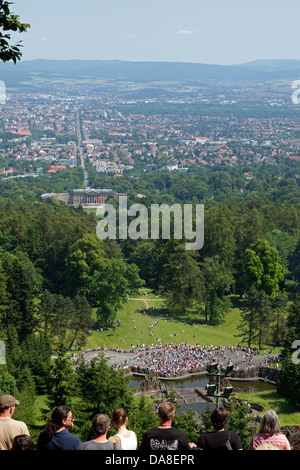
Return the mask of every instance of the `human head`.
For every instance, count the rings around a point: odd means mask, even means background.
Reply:
[[[300,450],[300,431],[297,431],[296,433],[292,435],[289,439],[293,450]]]
[[[55,408],[52,413],[51,418],[52,423],[54,424],[57,429],[61,428],[62,427],[68,428],[73,426],[74,422],[72,413],[71,409],[67,406],[63,405],[60,406]]]
[[[211,422],[215,430],[222,430],[225,426],[227,423],[229,417],[226,409],[222,407],[216,407],[211,414]]]
[[[19,405],[19,401],[17,400],[11,395],[5,394],[7,395],[2,395],[0,398],[0,414],[8,414],[8,413],[12,415],[14,411],[15,408],[14,407],[18,405]]]
[[[12,446],[12,450],[34,450],[34,443],[33,439],[29,436],[25,434],[20,434],[22,435],[17,435],[13,440]]]
[[[175,407],[172,403],[168,402],[163,402],[165,403],[160,404],[158,408],[158,416],[161,418],[162,422],[165,422],[170,420],[174,418],[175,412]]]
[[[264,414],[261,421],[260,428],[259,432],[262,434],[266,434],[271,436],[274,434],[278,434],[280,431],[280,424],[279,419],[275,411],[273,410],[269,410],[264,413]]]
[[[101,436],[106,434],[110,428],[110,420],[108,415],[104,414],[99,414],[95,415],[92,421],[92,427],[93,431],[96,436]]]
[[[122,408],[118,408],[114,410],[112,416],[112,420],[114,425],[117,429],[122,426],[127,422],[127,415],[126,411]]]

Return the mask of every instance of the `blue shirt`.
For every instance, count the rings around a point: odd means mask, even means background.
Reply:
[[[78,436],[74,434],[72,434],[66,429],[63,430],[55,433],[51,441],[45,446],[45,450],[47,451],[54,450],[77,450],[77,449],[81,443],[81,442]]]

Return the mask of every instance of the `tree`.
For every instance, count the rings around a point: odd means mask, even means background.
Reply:
[[[0,0],[0,29],[3,31],[0,31],[0,60],[6,62],[11,60],[15,63],[21,59],[22,55],[20,47],[22,47],[21,42],[19,42],[13,45],[10,44],[11,34],[7,32],[12,31],[22,33],[27,31],[30,27],[30,25],[26,23],[21,23],[18,15],[13,14],[10,9],[11,2]]]
[[[58,347],[57,356],[54,361],[52,368],[51,375],[51,388],[49,392],[49,406],[53,408],[62,404],[70,407],[73,394],[73,380],[74,374],[71,361],[67,356],[67,351],[65,346],[62,344]]]
[[[249,424],[252,420],[251,411],[244,401],[242,402],[233,398],[229,402],[228,406],[229,418],[227,428],[229,430],[238,431],[238,435],[240,439],[242,446],[243,450],[248,450],[250,441],[256,431],[256,428],[252,426],[249,426]]]
[[[242,341],[246,341],[247,346],[250,348],[257,335],[257,332],[259,320],[257,314],[257,307],[259,302],[259,298],[257,289],[252,285],[246,295],[247,302],[246,306],[241,311],[240,324],[239,322],[238,328],[240,332],[237,336],[241,338]]]
[[[92,309],[89,303],[86,298],[76,295],[73,301],[74,307],[73,314],[70,319],[68,327],[69,334],[68,335],[68,349],[70,350],[74,344],[81,347],[85,345],[87,337],[92,326]]]
[[[0,392],[1,396],[5,394],[9,394],[14,396],[17,395],[18,391],[15,378],[6,370],[0,370]]]
[[[287,323],[288,331],[282,353],[283,355],[282,370],[277,385],[278,392],[285,397],[300,410],[300,386],[299,349],[300,327],[300,295],[298,292],[295,301],[289,306]]]
[[[127,300],[128,296],[135,293],[143,285],[143,281],[139,278],[138,267],[134,264],[129,264],[124,261],[114,258],[107,260],[106,258],[97,268],[90,279],[90,293],[89,297],[91,305],[97,308],[97,317],[100,325],[106,325],[114,321],[118,311]]]
[[[275,346],[277,346],[284,343],[285,338],[287,333],[286,318],[286,313],[288,304],[288,300],[286,295],[282,293],[278,293],[276,297],[273,300],[272,305],[274,312],[276,316],[276,322],[275,327],[273,333],[273,341]]]
[[[86,234],[72,245],[66,258],[66,271],[65,275],[66,281],[66,294],[72,296],[77,294],[85,296],[90,299],[91,289],[90,281],[95,271],[99,269],[105,256],[104,243],[94,234]]]
[[[195,300],[199,298],[200,291],[202,284],[202,277],[199,265],[193,256],[189,251],[186,251],[183,245],[178,245],[170,256],[168,262],[163,266],[164,274],[164,278],[162,287],[165,297],[166,306],[172,312],[176,314],[186,313],[187,309],[191,308]]]
[[[141,441],[145,432],[145,430],[153,428],[157,426],[159,421],[156,413],[154,412],[152,400],[147,397],[143,395],[135,400],[129,414],[129,419],[131,423],[131,428],[137,433],[138,442],[142,442]]]
[[[1,254],[2,264],[4,272],[6,276],[7,308],[5,311],[5,315],[2,316],[2,323],[5,328],[10,324],[14,324],[16,327],[20,338],[24,338],[33,331],[35,324],[35,315],[34,298],[35,290],[34,279],[32,275],[32,263],[19,258],[18,256],[7,252]]]
[[[6,280],[6,276],[2,266],[1,260],[0,262],[0,325],[5,316],[5,313],[7,309],[7,295]]]
[[[269,241],[261,239],[250,246],[250,248],[245,250],[245,277],[248,288],[253,285],[258,289],[260,289],[264,291],[270,299],[274,298],[280,290],[280,284],[284,278],[284,271],[282,266],[279,261],[279,254],[276,248],[270,245]]]
[[[228,292],[234,281],[230,271],[228,272],[224,264],[221,264],[217,256],[213,257],[209,257],[204,259],[200,266],[203,277],[203,295],[204,305],[205,321],[211,320],[209,321],[216,323],[220,323],[224,314],[229,310],[231,303],[228,298],[224,297],[224,294]]]
[[[96,359],[93,359],[90,363],[86,363],[83,359],[79,359],[76,364],[76,374],[75,378],[77,386],[77,395],[85,400],[86,407],[91,408],[97,412],[111,414],[114,408],[119,407],[123,407],[128,411],[132,404],[132,393],[129,388],[128,383],[123,370],[116,371],[109,367],[103,355]]]
[[[42,293],[40,297],[40,303],[38,307],[38,329],[40,329],[44,332],[44,336],[47,338],[51,337],[52,326],[55,322],[55,297],[51,294],[49,290],[45,289]]]
[[[220,263],[225,265],[228,272],[232,272],[236,248],[236,243],[234,237],[234,228],[230,218],[231,215],[228,207],[223,204],[217,204],[219,205],[210,207],[205,214],[205,236],[204,245],[202,249],[203,255],[205,257],[211,257],[218,256]]]
[[[50,338],[53,343],[57,342],[59,343],[64,342],[68,345],[68,349],[72,348],[75,343],[78,346],[84,346],[91,327],[93,326],[92,317],[92,309],[86,298],[77,294],[72,298],[61,295],[52,295],[47,289],[42,295],[38,310],[38,327],[44,334],[45,338]]]
[[[270,342],[271,336],[270,336],[272,324],[273,317],[273,313],[271,303],[268,297],[264,291],[260,290],[258,293],[258,303],[256,307],[256,312],[258,319],[258,333],[257,335],[259,348],[262,349],[264,343]]]

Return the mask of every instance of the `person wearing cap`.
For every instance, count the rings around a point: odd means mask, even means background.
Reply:
[[[13,419],[13,415],[15,411],[15,407],[19,405],[19,401],[15,399],[12,395],[2,395],[0,398],[0,450],[11,450],[14,438],[21,434],[30,435],[27,426],[24,422]]]

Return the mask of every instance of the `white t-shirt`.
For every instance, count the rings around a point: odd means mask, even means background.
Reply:
[[[136,450],[137,448],[137,441],[135,433],[132,431],[128,431],[130,432],[130,436],[126,438],[125,437],[120,435],[121,434],[115,434],[120,438],[121,444],[122,451],[123,450]]]

